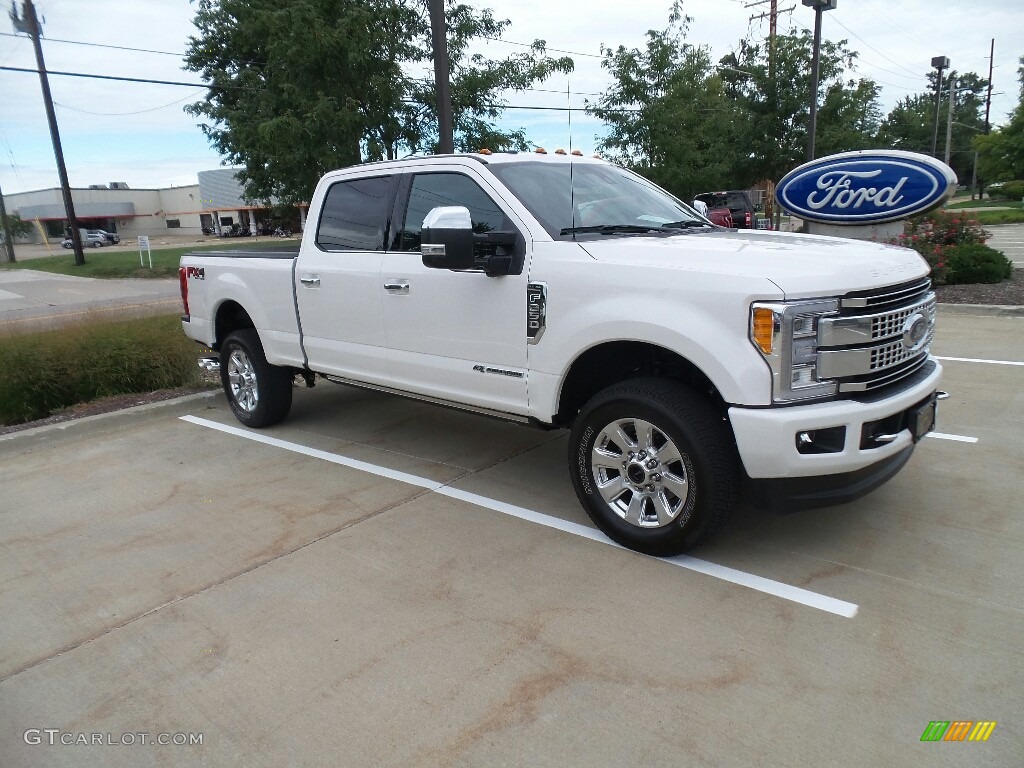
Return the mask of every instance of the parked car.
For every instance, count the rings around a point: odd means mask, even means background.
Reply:
[[[679,554],[724,526],[741,488],[752,499],[791,509],[848,502],[892,478],[933,426],[942,365],[930,356],[936,305],[925,261],[912,250],[868,242],[815,237],[780,239],[765,233],[712,227],[677,198],[623,169],[594,158],[495,153],[414,158],[363,165],[327,173],[311,196],[308,225],[297,250],[239,250],[185,254],[179,268],[185,334],[220,355],[202,362],[208,370],[219,369],[230,408],[245,427],[264,428],[284,419],[292,404],[295,375],[390,392],[534,426],[569,429],[567,466],[578,497],[595,524],[616,542],[653,555]],[[912,479],[885,497],[889,500],[915,494]]]
[[[711,209],[725,207],[730,211],[734,227],[752,229],[756,228],[756,209],[745,190],[731,190],[727,191],[701,193],[695,196],[695,200],[701,200]]]
[[[82,238],[82,243],[83,247],[89,247],[96,248],[105,246],[109,243],[104,236],[93,232],[86,232]],[[62,243],[62,247],[68,249],[73,248],[73,240],[69,237],[65,237]]]
[[[120,243],[120,239],[119,235],[99,229],[91,229],[86,232],[91,235],[97,234],[104,238],[108,244],[116,244]]]

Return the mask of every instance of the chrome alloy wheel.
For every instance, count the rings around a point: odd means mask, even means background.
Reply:
[[[239,407],[247,413],[253,412],[257,406],[259,399],[259,392],[256,372],[248,356],[244,350],[237,348],[230,353],[228,364],[228,376],[232,397]]]
[[[592,474],[598,491],[611,510],[628,523],[643,528],[660,528],[675,522],[685,508],[681,522],[685,522],[692,510],[686,503],[691,492],[687,461],[669,437],[656,426],[640,418],[618,419],[604,427],[595,439],[591,453]]]

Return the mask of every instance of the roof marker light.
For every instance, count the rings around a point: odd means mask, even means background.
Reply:
[[[539,146],[535,148],[534,152],[538,154],[547,154],[546,148],[540,147]]]
[[[492,155],[492,151],[486,148],[482,148],[478,150],[478,153],[482,155]]]
[[[583,155],[582,151],[578,150],[572,150],[571,155],[576,156],[582,157]]]
[[[555,150],[555,154],[558,155],[565,155],[567,154],[565,149],[560,148]]]

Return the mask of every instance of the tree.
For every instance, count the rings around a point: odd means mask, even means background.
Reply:
[[[809,32],[803,30],[800,34],[776,35],[773,68],[769,59],[773,55],[768,42],[741,41],[738,50],[720,59],[727,93],[736,99],[746,116],[746,124],[749,128],[742,150],[747,157],[740,180],[744,184],[767,178],[776,180],[806,160],[813,39]],[[879,88],[872,80],[850,76],[858,54],[848,49],[846,40],[835,42],[823,40],[820,49],[819,84],[819,105],[816,134],[816,154],[820,155],[869,147],[877,130],[880,114],[877,99]]]
[[[210,87],[204,99],[187,107],[189,113],[207,120],[201,126],[213,146],[232,164],[243,166],[240,176],[247,199],[265,201],[275,198],[286,205],[308,200],[317,181],[328,169],[432,149],[436,146],[436,113],[433,83],[409,76],[431,58],[430,26],[425,0],[199,0],[194,22],[199,34],[190,39],[185,68],[199,73]],[[478,148],[477,142],[486,138],[490,148],[525,147],[523,132],[502,132],[493,123],[504,105],[498,95],[501,90],[525,88],[557,71],[571,71],[572,59],[545,57],[543,40],[528,51],[498,62],[466,53],[471,42],[479,36],[500,37],[509,22],[450,0],[447,9],[456,145]]]
[[[982,117],[983,97],[988,82],[972,72],[961,74],[953,72],[944,79],[940,111],[936,154],[941,160],[944,155],[946,128],[949,115],[948,89],[951,77],[955,80],[950,165],[963,184],[971,179],[974,161],[973,138],[983,131],[984,122]],[[934,71],[928,74],[930,90],[903,97],[883,120],[878,132],[876,146],[930,154],[935,124],[934,90],[936,75]]]
[[[23,221],[17,213],[13,213],[6,215],[6,223],[9,227],[13,238],[17,238],[27,236],[31,231],[33,225],[31,221]],[[5,227],[3,226],[4,222],[0,222],[0,242],[2,242],[4,237]]]
[[[974,144],[978,152],[979,175],[990,181],[1004,181],[1024,179],[1024,57],[1021,57],[1018,72],[1020,83],[1020,94],[1017,106],[1010,114],[1009,123],[987,135],[977,137]]]
[[[661,31],[648,31],[645,49],[603,48],[603,67],[608,70],[615,82],[595,103],[588,103],[588,111],[605,122],[608,132],[598,148],[613,160],[640,173],[682,198],[689,200],[695,193],[728,186],[733,174],[742,120],[738,119],[736,107],[726,97],[721,78],[716,74],[707,48],[692,46],[684,41],[690,18],[683,15],[678,3],[673,6],[667,28]]]

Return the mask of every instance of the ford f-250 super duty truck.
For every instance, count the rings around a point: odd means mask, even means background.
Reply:
[[[602,160],[572,156],[481,152],[366,164],[329,173],[319,182],[310,204],[308,221],[298,253],[247,251],[189,254],[180,261],[185,334],[219,352],[219,370],[230,406],[243,425],[266,428],[287,416],[297,375],[376,389],[538,426],[570,429],[568,465],[577,495],[596,526],[625,546],[653,554],[679,553],[723,526],[741,490],[797,508],[849,501],[885,482],[906,463],[917,441],[933,427],[941,368],[929,353],[936,318],[927,264],[913,251],[869,242],[714,227],[685,204],[642,178]]]

